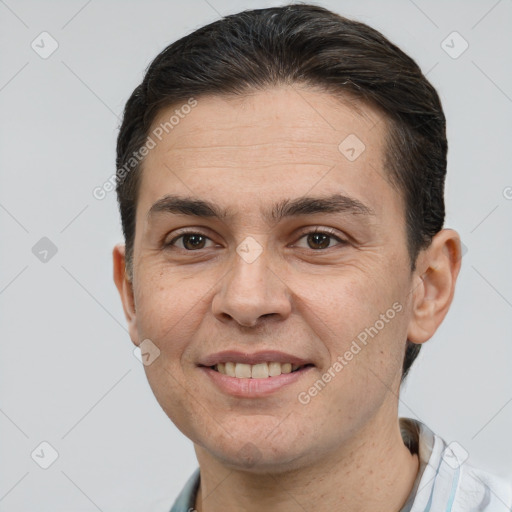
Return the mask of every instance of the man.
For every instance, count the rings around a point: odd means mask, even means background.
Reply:
[[[171,511],[274,511],[511,511],[511,485],[468,465],[459,447],[448,445],[420,422],[398,418],[398,389],[423,343],[431,338],[443,320],[452,301],[461,258],[460,237],[453,229],[443,229],[446,152],[445,119],[438,95],[414,61],[372,28],[309,4],[242,12],[212,23],[170,45],[151,64],[144,79],[127,102],[117,146],[118,193],[125,243],[114,248],[114,278],[122,299],[132,341],[143,350],[148,381],[161,407],[183,434],[193,441],[199,464]]]

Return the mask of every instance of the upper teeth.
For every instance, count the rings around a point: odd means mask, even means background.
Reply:
[[[221,373],[232,377],[243,378],[265,378],[277,376],[283,373],[289,373],[299,368],[299,365],[292,365],[291,363],[267,362],[252,365],[243,363],[225,362],[227,363],[218,363],[214,368]]]

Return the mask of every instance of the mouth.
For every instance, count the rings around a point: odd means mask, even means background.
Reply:
[[[274,362],[264,362],[252,364],[227,361],[223,363],[218,363],[211,366],[201,365],[197,367],[213,386],[224,394],[241,399],[254,399],[267,397],[294,387],[302,383],[302,387],[306,386],[303,380],[315,368],[314,364],[298,364]]]
[[[214,371],[227,376],[240,379],[265,379],[278,377],[283,374],[288,374],[298,372],[306,368],[314,366],[313,364],[305,364],[301,365],[289,363],[282,363],[275,361],[265,362],[254,364],[250,364],[227,361],[206,367]]]

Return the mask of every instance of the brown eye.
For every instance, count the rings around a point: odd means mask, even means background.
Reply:
[[[334,246],[330,243],[334,238],[338,243],[337,245],[345,246],[348,242],[338,236],[332,231],[328,229],[320,230],[315,228],[315,230],[303,233],[300,239],[306,238],[307,242],[307,248],[316,251],[327,249]]]
[[[178,250],[179,249],[190,251],[199,250],[205,248],[206,241],[211,240],[204,235],[200,233],[194,232],[188,233],[183,233],[170,241],[169,243],[165,244],[165,247],[170,248],[176,247],[176,242],[181,239],[182,241],[182,246],[177,246]]]
[[[329,247],[331,237],[323,233],[311,233],[307,235],[307,238],[310,248],[315,249],[324,249]]]
[[[199,234],[188,234],[183,236],[183,244],[186,249],[191,249],[191,250],[204,248],[205,239],[206,238]]]

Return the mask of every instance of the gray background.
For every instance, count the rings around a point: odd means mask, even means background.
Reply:
[[[286,2],[208,0],[129,2],[113,1],[47,2],[0,0],[0,42],[3,60],[0,71],[1,147],[0,225],[3,249],[0,269],[1,361],[0,511],[132,511],[149,510],[148,503],[164,499],[169,505],[197,465],[191,442],[176,429],[157,404],[128,335],[119,298],[112,280],[111,248],[122,239],[114,191],[100,202],[91,193],[114,173],[115,142],[123,105],[149,63],[167,44],[222,15],[249,8],[282,5]],[[512,477],[512,387],[510,365],[512,358],[512,235],[512,144],[511,1],[335,1],[316,3],[369,24],[385,34],[418,62],[440,93],[448,120],[449,166],[446,188],[447,226],[457,229],[467,247],[451,311],[416,363],[401,396],[401,415],[419,418],[449,442],[456,441],[469,453],[469,463]],[[31,42],[50,50],[51,40],[40,33],[47,31],[60,46],[45,60],[31,46]],[[38,465],[51,462],[51,450],[39,444],[45,440],[59,453],[56,461],[46,470]],[[48,251],[47,237],[58,248],[55,255]],[[465,43],[454,30],[470,45],[467,50],[455,59]]]

